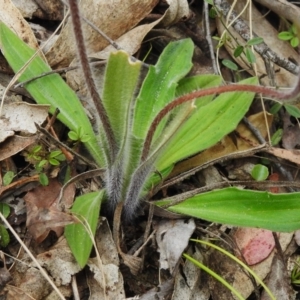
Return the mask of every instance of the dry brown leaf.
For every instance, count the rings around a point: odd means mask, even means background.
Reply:
[[[269,153],[275,155],[275,156],[289,161],[297,164],[300,165],[300,150],[286,150],[286,149],[271,147],[273,148],[267,149],[268,154]]]
[[[29,104],[25,102],[19,102],[13,103],[4,104],[2,114],[0,117],[0,142],[5,141],[6,135],[11,136],[11,132],[21,132],[27,134],[33,134],[37,132],[36,124],[41,125],[46,119],[48,115],[49,105],[45,105]]]
[[[252,24],[253,30],[258,36],[263,38],[265,43],[275,52],[281,57],[298,60],[298,53],[291,47],[289,43],[278,39],[278,32],[274,28],[267,20],[264,15],[263,16],[253,4],[252,6]],[[225,44],[226,49],[234,60],[244,69],[248,71],[251,75],[255,75],[244,62],[247,61],[244,56],[242,61],[241,57],[235,58],[233,53],[238,44],[243,46],[246,43],[234,29],[230,27],[230,31],[232,35],[230,39]],[[297,77],[286,70],[275,65],[274,68],[280,71],[275,73],[275,81],[278,86],[289,87],[293,86]],[[264,61],[259,54],[254,51],[256,57],[257,75],[259,77],[267,74]],[[234,9],[236,12],[240,12],[246,5],[246,0],[241,0],[236,2]],[[222,24],[218,19],[217,21],[218,31],[220,35],[225,30]],[[248,24],[249,19],[248,8],[242,16],[243,20]],[[269,79],[266,77],[261,79],[267,85],[269,85]],[[232,4],[233,0],[228,1]]]
[[[161,25],[166,26],[177,23],[181,20],[188,18],[189,14],[189,5],[187,1],[188,0],[166,0],[166,1],[169,5],[169,7],[164,18],[163,19],[161,23]]]
[[[160,254],[160,268],[165,270],[169,270],[172,275],[174,271],[178,262],[181,257],[182,253],[186,247],[191,236],[195,229],[195,224],[193,219],[185,220],[163,220],[153,226],[156,231],[156,239],[158,247],[158,251]]]
[[[29,25],[25,20],[20,12],[12,2],[11,0],[0,0],[0,20],[6,24],[9,27],[24,41],[31,47],[35,49],[38,49],[38,43]]]
[[[24,137],[15,135],[0,144],[0,161],[1,161],[14,155],[36,142],[36,136]]]
[[[157,3],[159,0],[143,0],[139,1],[133,0],[125,0],[121,2],[116,0],[110,1],[103,1],[87,0],[81,2],[81,12],[83,16],[87,18],[96,26],[108,35],[111,39],[115,40],[123,34],[128,31],[141,21],[144,17],[148,15]],[[71,25],[69,20],[54,45],[46,55],[49,65],[55,68],[68,66],[75,57],[77,52],[72,30]],[[105,48],[109,43],[87,24],[83,21],[83,31],[89,53],[95,53]]]
[[[37,256],[37,259],[41,266],[45,268],[54,280],[57,286],[67,285],[71,283],[72,276],[78,273],[81,269],[81,268],[76,261],[64,237],[57,242],[49,251],[42,253]]]
[[[208,281],[208,277],[207,273],[193,263],[188,260],[186,260],[183,267],[181,272],[177,272],[175,279],[174,291],[172,296],[172,300],[183,300],[181,299],[190,300],[210,300],[210,293],[207,282]],[[194,259],[205,265],[206,264],[203,252],[196,247],[191,246],[186,253]]]
[[[161,17],[160,19],[153,22],[149,24],[146,24],[138,26],[127,32],[115,41],[118,45],[120,47],[125,51],[132,55],[137,52],[140,47],[143,40],[147,33],[156,25],[161,21]],[[101,52],[89,55],[89,57],[99,59],[106,59],[108,58],[110,53],[117,50],[112,46],[110,45],[103,50]]]
[[[40,186],[27,193],[24,197],[26,203],[27,211],[27,220],[26,225],[29,231],[34,238],[38,243],[42,242],[47,236],[51,230],[55,232],[59,237],[63,232],[63,227],[71,223],[75,222],[74,218],[70,215],[66,213],[61,212],[56,201],[60,191],[61,186],[56,179],[51,179],[48,186]],[[74,197],[75,189],[74,184],[70,184],[66,189],[64,196],[66,196],[67,190],[70,190]]]

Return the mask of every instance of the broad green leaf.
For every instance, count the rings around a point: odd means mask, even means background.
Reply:
[[[223,59],[222,62],[223,65],[228,68],[234,71],[237,71],[238,70],[238,66],[233,62],[232,61],[227,59]]]
[[[256,62],[256,58],[251,48],[247,48],[245,49],[246,55],[246,57],[249,63],[254,63]]]
[[[242,118],[248,110],[254,97],[254,93],[248,92],[231,92],[219,95],[215,100],[195,111],[192,115],[180,128],[175,134],[156,162],[156,168],[159,170],[163,170],[181,160],[197,153],[212,146],[222,139],[227,134],[234,130]],[[247,84],[253,84],[257,83],[257,78],[250,78],[241,82]]]
[[[276,146],[281,140],[283,135],[283,129],[279,128],[281,129],[279,129],[272,135],[271,140],[271,144],[272,146]]]
[[[244,47],[240,45],[238,46],[237,47],[234,51],[234,57],[238,57],[243,53],[244,49]]]
[[[46,186],[49,184],[49,180],[46,174],[44,173],[40,173],[39,176],[39,183],[40,181],[41,185]]]
[[[243,190],[233,187],[200,194],[192,197],[177,205],[169,207],[168,210],[177,213],[195,217],[210,221],[219,223],[245,227],[255,227],[268,229],[273,231],[286,232],[290,232],[300,228],[300,193],[276,194],[265,192],[249,190]],[[172,202],[170,201],[162,200],[160,205]]]
[[[103,199],[104,195],[104,190],[99,191],[85,194],[76,198],[72,208],[71,212],[78,217],[83,223],[78,223],[65,226],[65,236],[73,254],[77,261],[79,265],[83,268],[86,264],[89,258],[92,249],[93,243],[91,239],[89,234],[83,224],[87,222],[91,230],[92,235],[95,236],[97,224],[99,216],[101,203]]]
[[[6,228],[1,224],[0,225],[0,247],[6,247],[9,243],[10,241],[10,237],[8,232]]]
[[[296,118],[300,118],[300,109],[296,106],[288,104],[285,104],[284,106],[287,112],[292,116]]]
[[[10,213],[10,209],[9,205],[8,205],[5,203],[0,203],[0,210],[3,216],[6,218],[8,217]]]
[[[139,94],[136,100],[134,115],[133,134],[139,138],[145,138],[150,125],[157,114],[163,107],[174,99],[177,82],[189,72],[192,66],[191,60],[194,48],[193,42],[190,39],[180,40],[181,41],[172,42],[165,48],[155,66],[150,66],[148,73],[143,83]],[[158,130],[156,132],[158,136],[167,120],[167,119],[160,123]]]
[[[299,39],[296,35],[296,37],[293,37],[290,41],[291,46],[295,48],[296,47],[299,45]]]
[[[263,42],[264,41],[263,38],[259,37],[255,37],[253,38],[247,42],[248,47],[249,46],[252,46],[257,45]]]
[[[139,77],[141,64],[140,61],[132,62],[127,52],[122,51],[112,52],[108,60],[104,80],[104,85],[102,97],[103,102],[119,147],[121,147],[126,138],[128,127],[130,115],[131,103],[134,99],[134,94]]]
[[[267,179],[269,175],[269,172],[267,167],[263,165],[259,164],[258,164],[254,166],[251,172],[251,176],[257,181],[262,181]]]
[[[294,36],[294,34],[290,32],[286,31],[282,31],[284,32],[280,32],[278,35],[278,38],[281,40],[289,40],[293,38]]]
[[[104,158],[99,146],[98,140],[94,133],[86,113],[81,103],[75,93],[64,81],[58,74],[52,74],[32,81],[25,85],[26,90],[30,93],[36,102],[40,104],[50,104],[50,112],[53,113],[57,107],[60,111],[57,118],[64,123],[67,127],[76,132],[78,127],[82,127],[84,133],[92,137],[85,145],[99,165],[104,165]],[[4,23],[0,22],[0,44],[1,50],[7,61],[14,71],[18,72],[30,58],[34,55],[35,51],[26,44],[7,27]],[[41,57],[36,56],[19,78],[20,83],[52,70],[43,60]]]
[[[6,186],[10,184],[12,182],[15,175],[13,171],[8,171],[8,173],[7,171],[3,177],[3,185]]]

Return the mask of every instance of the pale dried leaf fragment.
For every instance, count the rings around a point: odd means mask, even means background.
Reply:
[[[71,281],[73,275],[78,273],[81,269],[74,257],[65,239],[63,238],[56,243],[55,246],[48,251],[40,254],[37,257],[38,262],[47,270],[55,282],[57,286],[66,285],[70,285]]]
[[[95,236],[95,240],[98,252],[100,256],[100,262],[97,258],[91,258],[88,263],[91,273],[89,273],[87,278],[90,291],[90,300],[105,299],[105,294],[108,299],[121,300],[125,298],[124,284],[122,275],[119,269],[119,259],[118,254],[107,219],[101,217],[101,222],[99,227]]]
[[[87,0],[80,3],[81,12],[82,16],[88,18],[93,24],[104,32],[112,39],[116,39],[139,23],[144,17],[148,15],[157,3],[159,0],[142,0],[138,1],[134,0],[125,0],[121,2],[119,0],[103,1]],[[63,67],[68,66],[75,57],[77,52],[70,21],[69,19],[56,42],[46,55],[49,64],[53,67]],[[83,21],[83,30],[87,48],[89,53],[95,53],[105,48],[109,43],[93,29]]]
[[[184,250],[187,246],[189,240],[195,229],[195,223],[193,219],[185,220],[179,219],[181,220],[163,220],[156,224],[154,224],[154,228],[156,231],[156,239],[158,246],[158,251],[160,254],[160,260],[159,258],[160,265],[160,269],[169,270],[172,275],[179,261]]]
[[[43,105],[29,104],[25,102],[19,102],[13,103],[5,104],[3,108],[2,114],[0,118],[0,138],[1,136],[0,142],[5,139],[5,131],[20,132],[27,134],[35,134],[37,131],[35,124],[41,125],[46,119],[48,115],[49,105]]]
[[[15,135],[3,142],[1,144],[0,149],[0,161],[1,161],[14,155],[25,149],[27,147],[31,145],[36,142],[36,136],[24,137]],[[1,137],[2,131],[0,131],[0,137]],[[1,142],[1,138],[0,138],[0,142]]]
[[[13,30],[17,35],[31,47],[35,49],[38,49],[38,43],[29,25],[23,17],[19,10],[16,7],[11,0],[0,0],[0,20]]]
[[[166,0],[166,1],[169,5],[169,7],[164,18],[163,19],[161,23],[161,25],[166,26],[168,26],[176,23],[189,17],[189,5],[187,0]]]
[[[193,263],[188,260],[187,259],[184,265],[182,271],[177,273],[175,279],[174,291],[172,296],[172,300],[179,300],[183,299],[188,300],[209,300],[210,296],[210,292],[208,288],[208,277],[206,273]],[[191,246],[187,252],[188,256],[189,255],[196,260],[204,264],[204,257],[200,250],[196,246],[194,252]]]

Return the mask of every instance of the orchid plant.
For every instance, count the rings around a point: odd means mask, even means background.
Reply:
[[[222,85],[222,77],[215,75],[202,75],[186,77],[191,69],[194,46],[190,38],[170,43],[164,50],[155,65],[150,67],[139,89],[139,82],[142,63],[131,58],[126,52],[120,50],[111,53],[107,62],[102,91],[97,91],[85,51],[78,9],[76,1],[70,1],[70,7],[80,60],[90,93],[100,118],[101,126],[96,135],[79,99],[58,74],[52,74],[26,83],[25,87],[38,104],[50,104],[50,112],[54,114],[55,108],[59,109],[58,119],[73,132],[81,132],[86,138],[81,140],[98,166],[106,171],[103,177],[105,184],[104,189],[77,197],[71,211],[86,221],[94,235],[102,202],[106,201],[113,211],[119,202],[123,202],[123,215],[127,221],[133,219],[141,202],[149,200],[152,189],[164,181],[177,163],[194,155],[216,144],[225,136],[234,130],[249,108],[256,93],[280,100],[290,99],[299,94],[300,84],[290,93],[284,93],[257,85],[257,78],[249,78],[238,84]],[[163,199],[155,204],[159,206],[166,206],[171,211],[211,221],[239,226],[259,227],[277,231],[291,231],[300,228],[300,206],[298,193],[276,195],[265,192],[246,190],[231,187],[204,193],[182,194],[180,203],[174,204],[174,198]],[[0,23],[0,46],[3,54],[14,71],[18,72],[36,52],[18,38],[5,24]],[[93,244],[82,223],[66,226],[65,234],[74,255],[82,268],[87,262]],[[51,69],[42,58],[36,56],[23,71],[18,80],[22,82],[47,72]]]

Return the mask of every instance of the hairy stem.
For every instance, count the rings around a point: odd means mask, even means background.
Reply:
[[[149,153],[152,140],[156,129],[161,120],[172,110],[182,104],[193,100],[197,98],[209,95],[218,94],[229,92],[237,92],[239,91],[244,92],[248,92],[261,93],[263,96],[280,100],[287,100],[295,98],[300,92],[300,86],[299,82],[300,80],[300,76],[297,83],[295,87],[291,92],[287,93],[281,92],[265,87],[261,86],[232,84],[230,85],[210,88],[193,92],[182,96],[176,99],[164,107],[157,115],[151,124],[144,143],[141,159],[141,161],[145,161]]]
[[[109,153],[107,158],[110,164],[113,161],[116,155],[116,150],[117,150],[115,137],[113,132],[107,115],[101,99],[97,90],[93,77],[92,72],[88,59],[82,31],[80,15],[79,8],[77,0],[69,0],[69,5],[73,28],[74,33],[78,51],[79,60],[82,67],[83,72],[87,88],[89,92],[100,118],[109,148]]]

